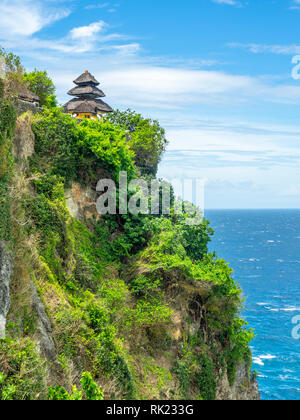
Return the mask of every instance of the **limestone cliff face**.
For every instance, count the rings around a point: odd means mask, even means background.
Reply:
[[[7,249],[7,244],[1,241],[0,244],[0,338],[3,338],[5,335],[6,319],[10,306],[11,302],[10,295],[10,283],[13,270],[13,260],[12,255]]]
[[[79,184],[73,181],[71,188],[67,190],[65,194],[67,207],[72,217],[84,223],[89,219],[98,220],[100,217],[97,211],[96,207],[97,193],[89,186],[83,187]]]
[[[216,400],[247,400],[249,401],[260,400],[260,395],[257,381],[249,378],[249,367],[242,363],[237,366],[235,383],[231,387],[225,371],[217,385]],[[96,206],[97,194],[91,187],[84,187],[77,183],[73,182],[71,188],[67,190],[65,195],[68,209],[72,217],[86,224],[89,219],[98,220],[100,216],[97,212]],[[192,335],[200,331],[201,326],[199,320],[188,325],[185,321],[188,315],[183,307],[176,305],[171,309],[173,310],[172,321],[172,325],[169,331],[170,336],[180,345],[183,339],[183,335],[189,333]],[[197,285],[199,293],[200,288],[204,294],[211,291],[211,286],[204,282],[202,283],[198,281]]]
[[[15,159],[15,163],[20,170],[23,171],[27,169],[28,162],[28,158],[34,153],[34,135],[31,128],[31,118],[30,114],[26,114],[17,120],[16,124],[15,133],[13,141],[13,154]]]
[[[52,326],[55,332],[55,326],[53,322],[54,304],[52,314],[47,305],[47,301],[43,301],[39,294],[44,287],[42,282],[34,282],[29,270],[28,291],[29,289],[28,305],[35,317],[37,326],[34,335],[34,339],[41,354],[50,362],[56,361],[58,353],[56,346],[57,342],[53,338]],[[67,206],[71,216],[87,225],[89,220],[96,220],[100,218],[96,208],[97,193],[90,186],[84,187],[74,181],[65,193]],[[241,364],[237,368],[236,379],[234,385],[230,385],[225,372],[218,383],[216,396],[218,400],[260,400],[257,382],[250,379],[248,366]],[[186,333],[196,334],[203,327],[201,323],[202,315],[198,307],[192,322],[188,325],[186,321],[189,311],[194,307],[190,305],[191,294],[183,291],[180,297],[185,305],[179,305],[178,300],[174,303],[172,325],[169,334],[174,344],[174,359]],[[13,144],[13,150],[16,163],[16,170],[22,173],[26,173],[28,169],[28,159],[34,152],[34,135],[31,129],[31,122],[30,115],[25,115],[18,119]],[[12,254],[8,251],[5,243],[0,242],[0,339],[4,336],[7,315],[10,307],[10,283],[13,272],[13,261]],[[207,283],[197,281],[197,294],[209,293],[210,289]],[[170,364],[169,372],[172,370],[173,359],[160,361],[163,369]],[[51,295],[52,291],[50,285],[47,292]],[[169,389],[174,389],[175,384],[173,382]],[[53,300],[58,299],[53,291]],[[165,394],[172,399],[171,394]],[[21,277],[20,282],[25,281]],[[190,290],[193,285],[189,285]]]
[[[54,361],[56,358],[56,354],[55,345],[52,336],[52,329],[50,321],[46,313],[45,308],[38,294],[35,286],[32,281],[31,285],[32,295],[32,308],[37,318],[38,323],[37,330],[37,341],[39,348],[40,352],[45,356],[47,360]]]
[[[47,314],[44,306],[39,296],[35,284],[31,278],[30,282],[28,302],[31,309],[37,321],[36,341],[38,346],[39,352],[48,360],[52,361],[56,359],[55,345],[52,336],[52,330],[51,323]],[[28,168],[28,159],[32,156],[34,152],[35,138],[31,128],[31,121],[32,117],[30,113],[27,113],[18,118],[16,125],[13,141],[13,153],[15,161],[15,166],[20,173],[26,172]]]
[[[248,367],[244,364],[240,364],[237,368],[236,377],[234,385],[230,386],[227,376],[228,375],[224,375],[220,381],[217,390],[217,400],[249,400],[251,401],[260,400],[261,398],[258,387],[258,382],[254,379],[253,380],[249,378],[249,374]]]

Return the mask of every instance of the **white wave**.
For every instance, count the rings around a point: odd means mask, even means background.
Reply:
[[[280,310],[286,312],[300,312],[300,308],[294,306],[290,306],[290,307],[281,308]]]
[[[277,358],[276,357],[276,356],[269,354],[265,355],[261,355],[256,357],[253,357],[253,364],[256,364],[260,366],[264,366],[265,364],[264,362],[269,360],[270,361]]]
[[[253,363],[256,364],[260,366],[264,366],[264,364],[262,360],[258,357],[254,357],[253,359]]]
[[[260,359],[265,360],[271,360],[276,359],[276,356],[269,354],[265,355],[259,356]]]

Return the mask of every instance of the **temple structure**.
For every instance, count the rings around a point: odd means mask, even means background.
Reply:
[[[40,97],[31,91],[25,86],[20,86],[18,90],[18,97],[19,101],[32,104],[37,107],[41,106],[40,105]]]
[[[65,108],[66,112],[70,113],[73,117],[81,119],[88,118],[97,120],[104,114],[108,113],[113,112],[113,109],[107,104],[99,98],[105,97],[105,93],[96,86],[99,86],[99,82],[87,71],[86,71],[81,75],[74,81],[75,87],[68,92],[68,94],[75,97],[71,100],[65,104]]]

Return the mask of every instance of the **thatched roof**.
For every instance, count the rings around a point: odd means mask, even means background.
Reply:
[[[40,102],[40,98],[36,94],[32,92],[25,86],[21,86],[20,88],[19,86],[18,93],[19,99],[29,102]]]
[[[95,111],[95,107],[86,100],[86,101],[81,102],[80,104],[76,106],[76,110],[75,108],[76,113],[90,113],[95,115],[98,113]]]
[[[85,97],[83,96],[92,97],[96,97],[94,98],[101,97],[105,97],[105,95],[103,91],[92,85],[86,85],[84,86],[77,86],[72,89],[68,92],[69,95],[74,96],[78,96]]]
[[[113,109],[107,104],[101,100],[99,99],[85,99],[75,98],[65,104],[65,109],[69,112],[74,112],[93,113],[98,114],[96,113],[102,112],[106,113],[113,112]]]
[[[78,77],[74,82],[75,84],[80,85],[91,84],[95,86],[98,86],[100,83],[95,79],[93,75],[92,75],[87,71],[86,71]]]

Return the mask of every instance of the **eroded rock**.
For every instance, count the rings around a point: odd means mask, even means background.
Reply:
[[[48,360],[53,361],[56,359],[56,352],[54,342],[52,336],[52,329],[50,321],[48,317],[44,306],[37,292],[36,288],[32,282],[32,308],[37,317],[38,322],[37,331],[37,343],[39,347],[40,351]]]
[[[28,159],[34,152],[35,139],[34,134],[31,128],[31,114],[26,114],[19,118],[16,123],[15,133],[13,139],[13,153],[16,163],[19,167],[21,171],[27,170],[28,162],[27,164]]]
[[[67,207],[71,215],[76,219],[82,222],[84,222],[89,219],[93,219],[98,220],[100,217],[98,213],[96,208],[97,194],[90,186],[84,187],[77,183],[73,181],[71,189],[67,190],[65,194]]]

